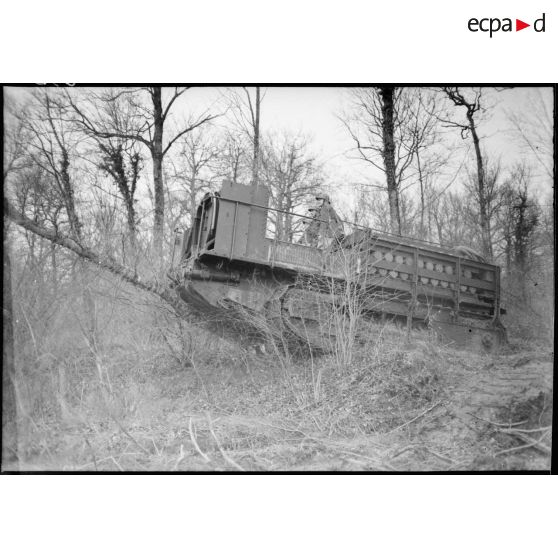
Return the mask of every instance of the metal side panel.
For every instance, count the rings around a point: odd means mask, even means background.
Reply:
[[[250,207],[248,240],[247,249],[250,256],[258,259],[266,257],[267,253],[266,231],[268,216],[268,210],[263,208],[269,204],[270,192],[266,185],[260,185],[252,189],[251,203],[256,204]]]
[[[320,249],[303,245],[295,244],[279,241],[272,241],[269,246],[267,259],[271,265],[279,265],[284,264],[297,268],[314,270],[318,272],[322,267],[322,263],[323,255]]]
[[[231,259],[238,258],[265,259],[267,255],[267,244],[265,240],[265,231],[267,219],[267,210],[262,207],[267,205],[269,198],[269,190],[263,185],[258,186],[237,184],[230,181],[224,181],[220,193],[220,205],[215,246],[215,253],[225,254]]]
[[[247,255],[247,248],[249,224],[249,206],[239,204],[235,202],[220,200],[219,203],[220,207],[216,233],[215,246],[215,251],[221,254],[225,254],[232,259],[235,255],[243,257]]]

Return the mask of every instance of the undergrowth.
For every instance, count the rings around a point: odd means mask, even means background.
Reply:
[[[486,465],[476,460],[477,439],[470,441],[471,456],[460,460],[449,456],[451,451],[462,451],[457,440],[447,436],[438,445],[426,444],[422,437],[451,418],[447,406],[453,396],[456,370],[465,377],[468,370],[490,368],[495,359],[456,351],[433,342],[426,332],[416,331],[409,340],[405,331],[391,324],[378,325],[365,343],[355,345],[350,362],[341,366],[336,354],[307,357],[287,357],[284,353],[256,354],[253,350],[218,338],[196,324],[187,324],[149,298],[120,288],[118,300],[106,293],[94,296],[94,315],[82,305],[83,292],[70,289],[57,293],[56,307],[24,319],[29,310],[21,296],[15,306],[16,324],[18,439],[12,453],[20,458],[17,466],[7,455],[3,469],[88,471],[103,470],[231,470],[364,469],[379,470],[444,469]],[[103,293],[103,283],[97,277],[95,286]]]

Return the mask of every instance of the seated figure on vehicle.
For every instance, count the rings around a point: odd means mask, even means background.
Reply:
[[[300,243],[324,249],[329,247],[334,240],[340,241],[344,235],[343,223],[333,208],[329,196],[325,194],[316,195],[316,200],[321,201],[321,205],[315,208],[309,209],[310,219]]]

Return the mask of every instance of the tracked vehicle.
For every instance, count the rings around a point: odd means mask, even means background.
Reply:
[[[199,205],[191,230],[176,235],[170,278],[181,297],[199,318],[200,324],[225,337],[235,337],[246,343],[258,344],[273,340],[318,351],[328,351],[335,343],[341,327],[356,327],[356,337],[365,337],[372,330],[367,326],[386,320],[429,329],[447,343],[485,351],[494,351],[506,340],[506,333],[499,317],[505,312],[500,306],[500,269],[468,253],[413,239],[378,232],[343,221],[342,233],[315,245],[308,245],[302,231],[279,240],[279,222],[289,221],[289,232],[302,223],[312,221],[308,216],[269,208],[269,190],[264,186],[248,186],[225,181],[220,191],[205,196]]]

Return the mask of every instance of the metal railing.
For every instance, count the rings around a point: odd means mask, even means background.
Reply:
[[[454,250],[449,246],[435,241],[425,240],[380,230],[373,227],[366,226],[347,220],[340,220],[343,225],[347,225],[355,230],[360,230],[364,232],[370,232],[375,233],[395,242],[402,242],[423,244],[430,245],[437,250],[442,249],[454,253]],[[301,218],[307,220],[312,220],[320,223],[329,224],[329,221],[294,212],[263,205],[223,197],[213,194],[209,197],[214,198],[219,200],[249,207],[253,207]]]

